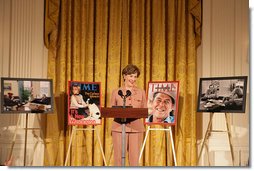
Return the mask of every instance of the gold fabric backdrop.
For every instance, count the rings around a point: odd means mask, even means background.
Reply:
[[[69,143],[72,127],[67,125],[67,102],[68,80],[101,82],[102,90],[102,106],[109,106],[111,91],[120,86],[122,81],[121,70],[129,63],[135,64],[140,68],[141,72],[138,82],[139,87],[146,89],[149,81],[180,80],[180,95],[177,125],[172,127],[178,166],[195,166],[197,161],[196,132],[196,49],[200,42],[201,20],[201,2],[196,0],[73,0],[45,0],[45,44],[49,50],[48,59],[48,77],[54,79],[55,113],[47,115],[46,128],[46,143],[45,166],[63,166],[64,164]],[[68,165],[75,166],[105,166],[103,161],[95,131],[77,131],[72,143]],[[174,165],[170,139],[169,134],[164,131],[150,131],[142,159],[141,166],[169,166]],[[102,125],[96,126],[99,132],[108,165],[113,166],[113,153],[111,131],[112,119],[103,119]],[[162,127],[158,125],[152,127]]]

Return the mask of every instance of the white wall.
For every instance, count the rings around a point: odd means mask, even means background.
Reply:
[[[36,78],[46,78],[47,74],[47,51],[43,43],[43,28],[44,6],[44,0],[0,0],[0,73],[0,77]],[[26,152],[26,165],[42,166],[44,157],[42,154],[44,154],[43,135],[40,128],[41,120],[42,117],[34,114],[28,116],[28,121],[26,121],[26,114],[0,114],[0,164],[3,164],[12,148],[14,158],[13,165],[18,166],[24,166],[24,153]],[[19,117],[21,119],[16,132],[17,137],[13,149],[11,146],[17,123]],[[25,151],[25,130],[21,128],[26,128],[26,123],[28,123],[27,128],[35,128],[27,131],[27,146]]]
[[[203,23],[202,44],[199,50],[199,59],[198,63],[199,67],[198,72],[198,77],[213,77],[236,76],[249,76],[249,15],[248,0],[203,0]],[[233,151],[234,161],[234,166],[246,165],[248,161],[249,155],[249,94],[250,85],[249,87],[250,78],[248,78],[246,113],[228,113],[229,117],[228,122],[230,126],[232,150],[230,150],[230,146],[228,134],[225,132],[212,132],[208,140],[206,148],[204,148],[199,165],[206,166],[210,165],[215,166],[232,166],[231,151]],[[199,151],[201,145],[201,141],[205,134],[211,114],[209,113],[198,113],[198,135]],[[215,113],[215,114],[212,120],[212,130],[226,130],[226,122],[224,114]],[[199,125],[201,121],[203,124]]]

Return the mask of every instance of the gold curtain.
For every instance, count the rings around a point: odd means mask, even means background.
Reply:
[[[48,77],[54,79],[55,113],[47,115],[46,128],[46,139],[45,166],[63,166],[64,164],[69,143],[72,127],[67,125],[67,102],[68,80],[87,81],[94,81],[101,82],[102,90],[102,106],[109,106],[111,91],[120,86],[122,81],[121,72],[122,68],[130,63],[136,64],[142,71],[137,85],[145,90],[149,81],[159,81],[180,80],[180,94],[177,124],[172,126],[174,137],[175,148],[178,166],[195,166],[197,161],[196,132],[196,48],[200,44],[201,20],[201,2],[196,0],[72,0],[45,0],[45,44],[49,50],[48,57]],[[91,131],[77,131],[73,139],[68,164],[74,166],[103,166],[104,164],[95,132]],[[143,166],[174,166],[170,137],[165,131],[150,131],[141,162]],[[111,130],[112,119],[103,119],[102,125],[95,126],[99,132],[108,165],[113,166],[113,158]],[[162,127],[158,125],[154,127]]]

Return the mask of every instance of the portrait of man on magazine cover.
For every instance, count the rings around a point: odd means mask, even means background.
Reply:
[[[148,101],[147,103],[148,109],[148,118],[146,118],[145,123],[148,124],[156,124],[171,125],[175,125],[177,117],[178,107],[179,82],[177,81],[170,81],[166,82],[149,82],[148,85],[147,97]]]

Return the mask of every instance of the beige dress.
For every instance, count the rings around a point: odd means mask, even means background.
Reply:
[[[143,138],[143,132],[145,131],[143,119],[127,119],[126,128],[125,127],[126,133],[126,150],[128,150],[129,165],[132,166],[138,166],[138,159],[141,145]],[[112,128],[113,145],[114,149],[114,162],[115,166],[121,166],[121,161],[122,145],[121,140],[122,142],[122,133],[121,135],[122,130],[122,126],[120,122],[116,119],[113,121]],[[145,91],[141,89],[137,88],[133,88],[131,92],[131,96],[127,97],[126,102],[126,106],[131,106],[134,108],[146,108],[147,106]],[[123,101],[122,97],[118,95],[118,91],[122,89],[124,96],[126,91],[123,87],[113,90],[111,98],[111,106],[123,106]]]

